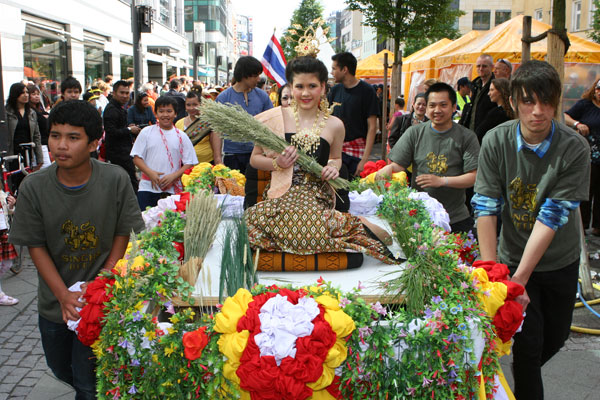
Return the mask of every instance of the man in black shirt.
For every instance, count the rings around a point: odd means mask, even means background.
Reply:
[[[170,90],[164,95],[174,97],[177,102],[177,115],[174,121],[177,121],[182,118],[184,118],[187,114],[185,107],[186,96],[180,92],[181,84],[181,79],[175,78],[170,81]]]
[[[471,89],[472,93],[471,98],[471,105],[465,105],[463,109],[461,118],[459,123],[475,132],[489,111],[497,106],[490,98],[488,94],[491,82],[495,77],[493,73],[493,59],[490,55],[482,54],[476,61],[476,66],[479,76],[472,81]]]
[[[377,96],[372,86],[360,80],[355,77],[357,61],[352,53],[346,52],[332,56],[332,74],[337,84],[331,89],[328,95],[329,104],[336,102],[342,104],[334,108],[333,115],[341,119],[345,127],[345,136],[342,157],[342,161],[350,175],[359,175],[369,158],[376,135],[377,117],[379,113]]]
[[[140,132],[140,128],[132,124],[127,126],[127,112],[124,107],[129,100],[130,92],[130,87],[128,81],[120,80],[113,85],[113,95],[105,109],[103,115],[105,134],[106,157],[108,161],[124,168],[130,177],[131,182],[135,192],[137,193],[138,183],[133,162],[130,154],[133,144],[134,137]]]

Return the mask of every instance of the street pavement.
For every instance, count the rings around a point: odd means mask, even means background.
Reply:
[[[70,387],[55,379],[45,363],[39,332],[37,326],[37,276],[35,268],[25,250],[23,271],[18,275],[6,274],[2,282],[2,288],[7,294],[19,299],[20,303],[13,307],[0,306],[0,399],[57,400],[74,399],[74,391]],[[568,400],[572,399],[591,400],[600,400],[600,336],[572,333],[565,346],[543,369],[546,400]],[[600,329],[600,319],[595,317],[583,307],[575,311],[574,324],[584,327]],[[600,238],[588,236],[590,251],[593,255],[600,251]],[[510,370],[510,356],[501,359],[504,373],[512,385],[512,378]],[[592,259],[592,268],[594,272],[600,272],[600,261]],[[600,305],[593,307],[600,313]]]

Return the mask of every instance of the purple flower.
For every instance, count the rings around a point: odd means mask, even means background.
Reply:
[[[166,312],[172,314],[172,315],[175,314],[174,306],[173,305],[171,301],[167,301],[169,302],[164,303],[164,305],[166,308]]]
[[[433,314],[433,316],[437,319],[441,319],[442,315],[442,313],[440,309],[436,309]]]
[[[438,296],[431,297],[433,298],[431,299],[434,304],[437,304],[441,302],[442,300],[441,296],[438,295]]]
[[[387,311],[384,306],[381,305],[379,301],[375,302],[377,303],[371,305],[371,307],[373,310],[381,315],[385,316],[387,315]]]
[[[133,321],[136,322],[140,321],[143,317],[143,316],[139,311],[135,311],[137,312],[133,313]]]
[[[461,284],[462,289],[467,289],[469,286],[466,282],[462,281]]]
[[[128,394],[135,394],[137,393],[137,389],[136,389],[135,385],[132,385],[128,392]]]
[[[415,230],[419,229],[421,227],[420,224],[419,224],[415,222],[413,226]]]
[[[365,287],[366,286],[362,285],[361,281],[358,281],[358,285],[357,288],[359,291],[363,289],[365,289]]]
[[[367,327],[362,327],[358,329],[359,331],[359,335],[361,339],[364,339],[364,337],[368,336],[372,333],[372,329],[370,327],[366,326]]]
[[[408,388],[407,391],[409,395],[414,396],[416,391],[416,388]]]
[[[432,381],[432,380],[427,379],[426,377],[423,377],[423,380],[422,387],[426,387],[430,385]]]
[[[449,379],[454,379],[458,376],[457,375],[455,371],[455,369],[451,369],[448,374]]]
[[[430,308],[426,308],[424,312],[425,316],[427,319],[431,319],[433,315],[433,313]]]
[[[119,346],[126,349],[127,348],[129,344],[127,340],[125,339],[124,339],[118,343],[118,347]]]
[[[447,337],[448,341],[450,341],[456,343],[460,340],[461,336],[458,335],[454,333],[452,333]]]
[[[341,300],[340,298],[339,305],[342,309],[343,308],[349,304],[351,303],[351,301],[345,298],[342,298]]]
[[[131,364],[129,365],[134,366],[140,366],[140,363],[138,359],[132,359]]]

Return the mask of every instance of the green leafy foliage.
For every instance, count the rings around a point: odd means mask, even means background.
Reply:
[[[595,6],[592,17],[591,25],[591,29],[589,33],[588,32],[588,37],[597,43],[600,43],[600,0],[592,0]]]
[[[358,10],[362,12],[365,18],[364,24],[376,28],[378,35],[386,39],[394,39],[394,54],[397,54],[400,44],[410,44],[412,40],[416,45],[416,40],[423,37],[429,40],[456,35],[456,31],[453,27],[455,19],[462,15],[462,11],[450,8],[452,0],[441,0],[437,1],[423,0],[346,0],[349,10]],[[411,53],[404,51],[407,55]]]

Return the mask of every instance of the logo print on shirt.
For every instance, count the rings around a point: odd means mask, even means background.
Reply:
[[[509,185],[510,192],[510,198],[513,209],[522,210],[526,210],[532,213],[535,211],[537,204],[537,184],[530,184],[524,185],[520,177],[516,177]]]
[[[430,173],[437,174],[444,174],[448,171],[447,158],[444,154],[438,156],[431,152],[427,154],[426,158],[428,161],[427,165]]]
[[[65,244],[69,245],[71,251],[83,250],[96,248],[99,240],[95,233],[95,226],[91,226],[89,221],[84,223],[79,226],[75,225],[71,220],[66,220],[61,227],[61,233],[68,234],[65,238]]]

